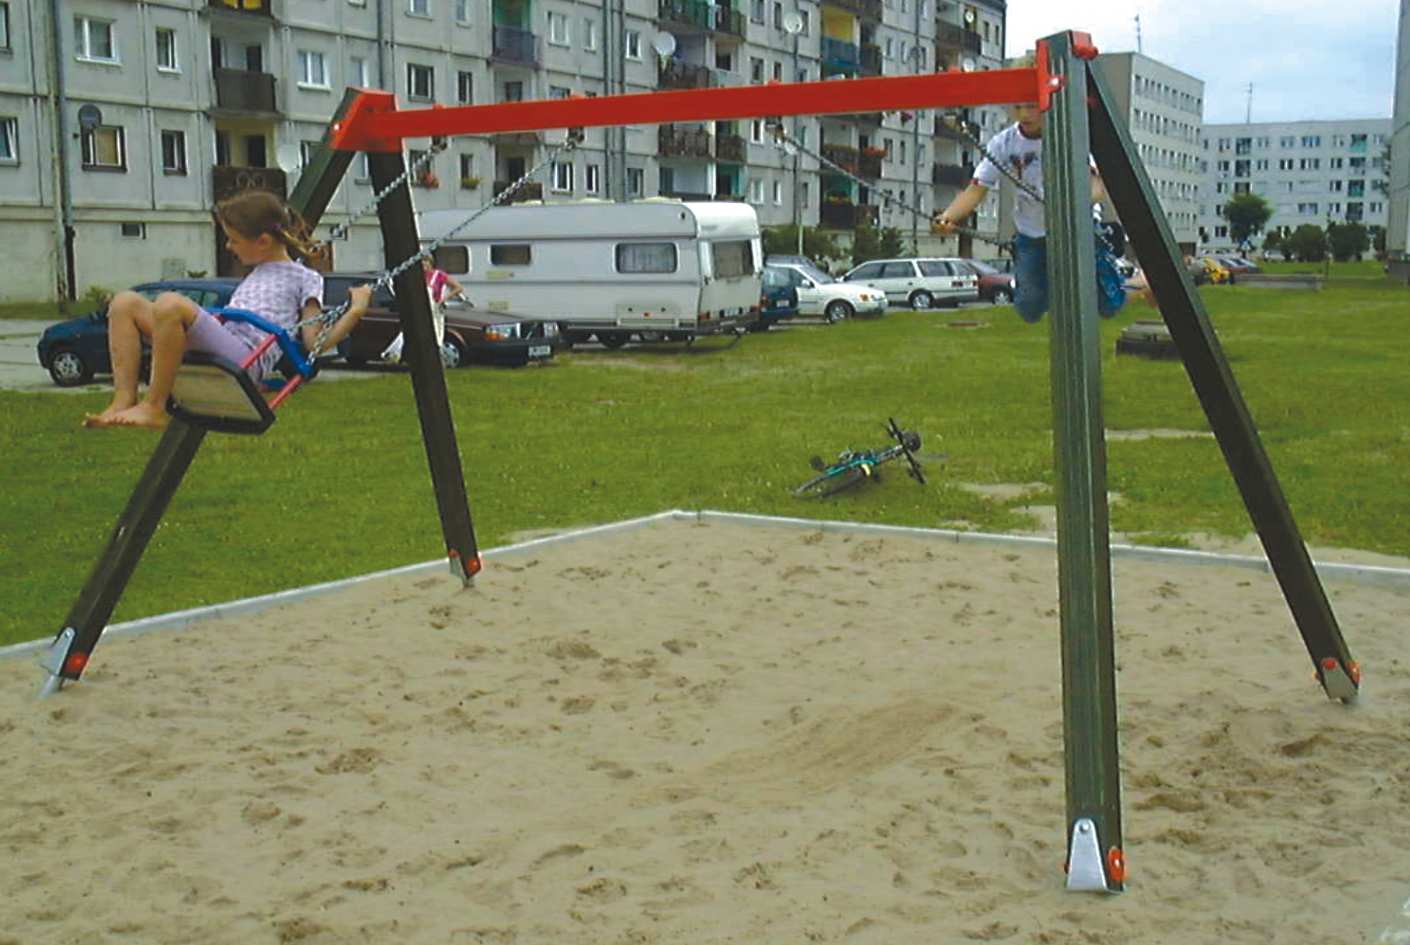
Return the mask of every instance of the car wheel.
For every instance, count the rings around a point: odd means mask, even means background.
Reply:
[[[613,350],[619,349],[625,345],[630,338],[630,333],[625,331],[600,331],[596,333],[597,340],[606,348]]]
[[[920,290],[911,294],[909,301],[911,308],[916,311],[924,311],[933,308],[933,299],[931,295],[928,291]]]
[[[993,304],[998,305],[1004,305],[1012,303],[1012,291],[1006,288],[997,288],[994,292],[992,299]]]
[[[828,303],[824,311],[825,320],[829,323],[835,323],[855,316],[855,309],[850,303],[844,300],[838,299]]]
[[[638,333],[639,340],[645,343],[656,343],[665,340],[664,333],[657,331],[643,331]]]
[[[49,366],[49,372],[55,384],[61,387],[69,387],[80,386],[92,380],[94,373],[79,353],[69,349],[60,349],[52,355]]]
[[[441,345],[441,358],[443,367],[447,370],[459,368],[465,365],[467,361],[464,350],[457,340],[448,336],[443,341]]]

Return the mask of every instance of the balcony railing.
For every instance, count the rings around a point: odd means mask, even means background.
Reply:
[[[219,68],[214,70],[216,93],[216,108],[227,111],[249,113],[277,114],[275,96],[275,77],[268,73]]]
[[[860,57],[857,44],[824,36],[822,40],[822,63],[824,70],[829,70],[835,72],[854,72],[858,70]]]
[[[980,54],[982,41],[980,34],[950,23],[938,22],[936,26],[935,42],[938,50],[956,50],[976,54]]]
[[[278,168],[261,168],[240,166],[216,165],[212,167],[212,197],[216,203],[245,191],[254,190],[267,191],[274,194],[282,200],[287,195],[287,174]]]
[[[932,178],[932,184],[960,188],[968,186],[972,179],[974,168],[970,166],[947,164],[938,162],[933,165]]]
[[[665,88],[684,89],[707,88],[711,86],[712,70],[707,66],[688,63],[671,57],[658,70],[658,86]]]
[[[865,113],[853,113],[841,114],[833,116],[824,116],[831,118],[835,117],[840,120],[855,122],[860,124],[879,127],[882,124],[883,116],[881,112],[869,112]]]
[[[261,16],[272,19],[272,0],[209,0],[208,5],[213,10],[224,11]]]
[[[688,31],[713,31],[742,36],[744,32],[744,18],[742,14],[725,6],[718,6],[702,0],[660,0],[658,8],[658,20],[680,27]]]
[[[880,75],[882,71],[882,55],[880,47],[874,44],[863,44],[860,49],[860,65],[861,71],[870,75]]]
[[[710,133],[703,129],[687,129],[668,124],[659,126],[658,139],[659,156],[664,157],[683,157],[708,159],[712,153]]]
[[[716,134],[716,158],[721,161],[743,163],[746,158],[746,147],[744,138],[736,134]]]
[[[534,200],[541,200],[543,196],[543,186],[542,182],[529,181],[521,185],[509,201],[510,203]],[[511,186],[514,181],[503,180],[494,182],[493,196],[497,197]]]
[[[882,20],[883,0],[824,0],[828,5],[834,6],[871,20]]]
[[[539,60],[538,40],[531,31],[509,26],[495,25],[492,34],[492,58],[504,62],[536,65]]]
[[[849,203],[825,202],[820,206],[820,225],[832,229],[854,229],[858,226],[876,226],[879,218],[877,207],[869,205],[856,205]]]
[[[859,151],[854,147],[844,145],[824,143],[821,147],[822,156],[849,171],[856,172],[858,168]]]
[[[660,192],[660,196],[672,198],[690,202],[707,202],[713,200],[712,195],[706,193],[692,192],[680,190],[673,188],[663,188]]]
[[[882,172],[882,166],[883,154],[877,153],[869,153],[864,150],[859,156],[858,175],[871,179],[880,179]]]

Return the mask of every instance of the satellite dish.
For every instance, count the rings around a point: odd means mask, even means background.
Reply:
[[[677,47],[677,42],[675,36],[669,32],[661,32],[656,35],[652,42],[653,49],[662,57],[669,57],[674,53]]]
[[[782,22],[783,28],[788,34],[796,36],[802,31],[804,25],[802,16],[796,11],[790,11],[784,15]]]
[[[976,15],[974,9],[969,9],[965,11],[963,19],[967,25],[972,25],[975,21]]]
[[[971,57],[964,57],[961,62],[961,70],[965,72],[974,72],[977,66],[976,61]]]
[[[90,131],[102,125],[103,119],[101,111],[98,106],[90,103],[80,106],[77,113],[78,122],[81,129],[85,131]]]
[[[299,145],[295,143],[286,143],[276,148],[275,155],[276,165],[287,174],[291,174],[299,170],[301,162],[301,151]]]

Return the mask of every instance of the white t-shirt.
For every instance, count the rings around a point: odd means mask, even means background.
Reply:
[[[1041,196],[1044,192],[1042,165],[1042,138],[1028,138],[1016,123],[994,135],[987,144],[988,153],[997,161],[1002,162],[1012,175],[1023,181],[1025,185]],[[1044,237],[1046,233],[1043,204],[1021,189],[1015,188],[1016,196],[1014,215],[1015,229],[1023,235],[1034,238]],[[998,167],[986,157],[974,170],[973,181],[991,189],[998,186],[1003,176]]]
[[[293,261],[271,261],[258,264],[242,281],[230,298],[229,307],[251,311],[286,329],[290,329],[299,321],[303,305],[310,300],[322,303],[323,279],[319,273]],[[244,338],[255,348],[266,337],[266,333],[248,324],[231,321],[226,326],[231,332]],[[279,360],[283,353],[276,344],[261,358],[261,369],[267,374]]]

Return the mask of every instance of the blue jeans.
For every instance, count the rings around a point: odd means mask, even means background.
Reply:
[[[1014,302],[1017,312],[1026,323],[1039,322],[1048,308],[1048,294],[1045,238],[1035,238],[1016,233],[1013,246],[1015,286],[1014,291]],[[1111,318],[1125,303],[1124,281],[1109,250],[1098,242],[1096,249],[1096,268],[1098,296],[1098,313],[1105,318]]]

